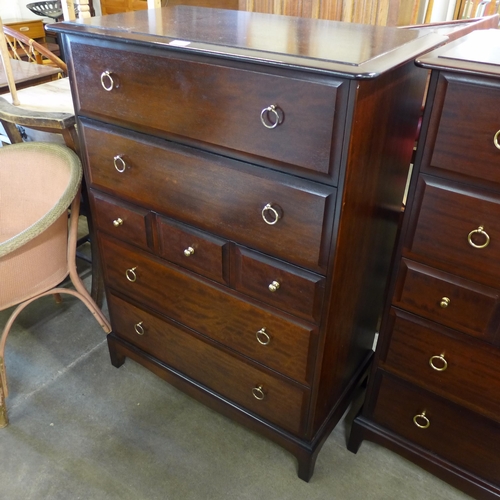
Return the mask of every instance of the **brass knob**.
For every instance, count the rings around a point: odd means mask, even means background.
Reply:
[[[183,251],[185,252],[183,252],[186,257],[188,257],[194,254],[195,253],[195,249],[192,247],[190,246]]]
[[[269,334],[266,332],[265,328],[261,328],[260,330],[256,332],[256,336],[257,340],[260,344],[265,346],[269,344],[271,339]]]
[[[441,372],[446,370],[448,366],[448,363],[445,358],[444,353],[440,355],[435,355],[430,358],[429,361],[430,366],[435,370]]]
[[[143,321],[140,322],[134,325],[135,332],[139,335],[144,335],[145,331],[143,326]]]
[[[271,292],[276,292],[280,287],[280,283],[276,281],[273,281],[268,287]]]
[[[100,76],[101,84],[104,89],[105,90],[109,92],[109,91],[113,90],[115,84],[110,71],[103,71]]]
[[[118,218],[113,221],[113,225],[114,227],[118,227],[124,224],[123,223],[124,221],[120,218]]]
[[[442,297],[442,298],[440,302],[440,307],[443,308],[447,308],[451,302],[449,298],[447,297]]]
[[[269,202],[263,208],[261,214],[263,219],[265,223],[269,225],[275,225],[282,216],[282,211],[280,207],[276,206],[273,207]]]
[[[134,267],[126,270],[125,274],[128,281],[133,282],[135,282],[137,278],[137,276],[135,271],[137,268],[138,267]]]
[[[416,426],[421,429],[427,429],[430,425],[430,421],[426,415],[426,414],[425,410],[420,414],[418,414],[413,417],[413,421]]]
[[[123,173],[124,172],[126,168],[126,164],[121,155],[115,155],[113,159],[113,163],[115,168],[119,173]]]
[[[475,248],[480,249],[484,248],[488,246],[490,242],[490,236],[484,231],[484,227],[480,226],[476,229],[471,231],[468,235],[468,241],[471,246]],[[484,243],[479,245],[473,242],[472,239],[473,235],[477,233],[484,237]]]
[[[283,122],[284,115],[282,110],[274,104],[262,109],[260,117],[261,122],[266,128],[270,129],[274,129]]]
[[[265,394],[263,390],[263,386],[262,385],[258,385],[252,389],[252,393],[254,397],[258,400],[262,400],[265,398]]]
[[[499,136],[500,138],[500,130],[498,131],[497,131],[494,137],[494,141],[493,139],[494,144],[497,149],[500,149]]]

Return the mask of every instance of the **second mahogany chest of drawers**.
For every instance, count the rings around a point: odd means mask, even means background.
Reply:
[[[419,64],[432,70],[429,94],[402,230],[401,241],[395,262],[389,299],[384,315],[375,362],[364,410],[354,423],[349,446],[355,452],[363,438],[372,439],[389,447],[478,499],[500,498],[500,108],[500,30],[487,30],[473,33],[421,58]]]
[[[104,269],[113,332],[108,338],[113,365],[120,366],[127,357],[138,361],[190,395],[272,439],[298,457],[300,478],[309,480],[320,447],[349,404],[358,386],[364,381],[380,312],[427,73],[414,65],[413,57],[443,41],[440,37],[412,31],[201,8],[177,7],[57,24],[67,54],[85,166]]]

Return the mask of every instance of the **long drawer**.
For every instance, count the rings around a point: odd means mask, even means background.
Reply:
[[[246,302],[219,287],[211,285],[163,262],[138,252],[119,241],[100,235],[100,240],[106,279],[109,286],[133,300],[143,304],[194,330],[203,334],[297,381],[308,385],[311,380],[314,351],[317,335],[316,328],[312,325],[282,314],[274,313]]]
[[[430,164],[431,169],[438,169],[440,174],[458,173],[473,178],[500,184],[500,171],[497,166],[500,161],[500,118],[497,106],[491,104],[500,101],[500,85],[489,80],[457,76],[441,76],[441,85],[447,86],[443,106],[434,105],[434,120],[440,124]],[[423,171],[429,170],[426,166]]]
[[[497,287],[500,279],[500,218],[500,198],[488,191],[476,189],[449,181],[444,181],[421,175],[411,213],[411,224],[414,229],[405,242],[406,255],[444,270],[493,287]]]
[[[390,337],[391,341],[387,353],[381,357],[385,367],[401,376],[500,422],[500,400],[498,392],[500,385],[500,373],[498,369],[498,360],[500,356],[500,349],[480,341],[476,341],[454,331],[393,308],[391,312],[390,321],[391,330]]]
[[[78,114],[98,118],[150,132],[160,131],[189,138],[293,165],[335,177],[341,154],[341,139],[345,119],[344,98],[347,94],[348,85],[344,80],[308,77],[303,79],[286,77],[243,69],[180,59],[163,54],[157,56],[135,52],[131,45],[125,50],[107,44],[105,48],[72,41],[71,46],[76,83],[76,110]]]
[[[478,415],[432,394],[388,375],[380,375],[379,371],[379,383],[377,403],[373,416],[375,422],[433,453],[481,477],[496,483],[498,482],[498,451],[500,447],[500,424]]]
[[[111,315],[115,333],[179,371],[253,412],[295,434],[300,434],[309,393],[306,389],[289,383],[238,359],[234,356],[215,347],[148,312],[109,294]]]
[[[81,131],[86,142],[93,145],[87,151],[87,162],[91,167],[88,173],[92,185],[124,197],[142,206],[205,230],[324,274],[329,250],[336,189],[331,187],[210,154],[164,141],[153,141],[140,134],[129,133],[124,130],[82,121]]]

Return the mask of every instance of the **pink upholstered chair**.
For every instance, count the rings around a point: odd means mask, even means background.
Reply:
[[[107,334],[110,330],[110,325],[85,288],[77,273],[75,259],[82,170],[78,156],[66,146],[56,144],[31,142],[22,144],[16,144],[0,148],[0,311],[16,305],[0,336],[0,428],[8,424],[5,402],[8,391],[4,360],[5,346],[8,334],[16,317],[30,303],[40,297],[51,294],[70,294],[82,300]],[[68,275],[75,289],[58,286]],[[68,230],[68,209],[71,205],[71,211]]]

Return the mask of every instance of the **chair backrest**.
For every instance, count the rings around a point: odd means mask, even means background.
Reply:
[[[9,51],[9,56],[14,59],[21,60],[26,60],[33,63],[40,64],[49,64],[57,67],[61,69],[66,77],[67,73],[67,66],[60,58],[44,46],[36,41],[17,31],[7,26],[3,26],[3,31],[6,36],[6,41]]]

